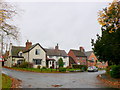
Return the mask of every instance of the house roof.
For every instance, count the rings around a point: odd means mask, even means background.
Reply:
[[[48,56],[67,56],[67,52],[66,54],[65,50],[61,50],[57,49],[59,50],[53,49],[45,49],[47,53]]]
[[[18,53],[21,51],[25,51],[25,47],[17,46],[12,46],[12,50],[11,53],[12,51],[12,56],[18,56]]]
[[[72,57],[70,56],[69,55],[69,60],[70,64],[76,64],[76,63]]]
[[[89,57],[91,54],[92,53],[94,52],[92,51],[89,51],[85,52],[86,56]]]
[[[72,51],[76,57],[86,57],[85,53],[80,51],[81,50],[71,50],[73,49],[69,50]]]
[[[38,43],[37,43],[33,45],[28,49],[26,51],[26,47],[16,46],[12,46],[12,56],[18,56],[18,53],[21,51],[24,53],[28,52],[33,49],[36,45],[38,45],[46,52],[44,48]]]
[[[46,52],[44,48],[38,43],[37,43],[33,45],[29,48],[29,49],[24,51],[24,53],[28,52],[33,49],[36,45],[38,45]]]

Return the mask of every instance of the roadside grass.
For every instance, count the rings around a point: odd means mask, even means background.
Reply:
[[[45,73],[60,73],[59,70],[60,69],[49,69],[51,68],[43,69],[31,68],[24,68],[12,67],[11,69],[19,70],[26,71],[38,72]],[[80,72],[80,69],[66,69],[66,71],[75,71],[79,70]]]
[[[4,89],[9,90],[11,88],[12,82],[11,78],[8,76],[4,74],[2,74],[2,87],[3,89],[6,88]]]

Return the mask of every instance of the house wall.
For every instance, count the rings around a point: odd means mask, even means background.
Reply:
[[[46,56],[50,59],[55,59],[55,64],[54,62],[55,68],[57,67],[58,69],[58,65],[56,65],[56,61],[57,63],[59,59],[62,58],[64,63],[66,64],[62,67],[66,67],[69,66],[69,57],[67,56],[68,57],[58,56],[54,56],[50,57],[52,56]],[[48,65],[50,66],[48,66],[49,68],[53,65],[51,63],[50,65],[50,61]]]
[[[28,53],[27,51],[25,54],[24,52],[22,56],[25,58],[26,63],[27,62],[29,62]]]
[[[69,51],[68,55],[71,56],[76,63],[77,64],[81,63],[79,64],[81,65],[87,65],[87,60],[86,62],[87,58],[88,57],[76,57],[72,51]],[[83,58],[84,58],[84,59],[83,60]]]
[[[36,46],[31,50],[29,52],[29,62],[33,63],[33,59],[42,59],[41,65],[39,66],[44,67],[42,66],[46,67],[46,52],[38,45]],[[40,49],[40,55],[35,55],[35,51],[36,49]],[[38,65],[35,65],[32,67],[37,68]],[[26,55],[27,55],[27,54],[26,53]],[[26,58],[26,60],[27,60],[27,59]]]
[[[11,67],[12,67],[13,62],[12,61],[12,57],[10,57],[7,59],[8,60],[4,62],[4,66]]]
[[[99,68],[106,68],[108,66],[108,62],[104,62],[102,63],[103,62],[98,62],[96,66]]]
[[[88,60],[93,60],[91,59],[94,58],[94,62],[90,62],[88,61],[88,66],[97,66],[99,68],[106,68],[108,66],[108,62],[102,62],[104,63],[100,62],[96,62],[96,60],[98,60],[94,53],[90,53],[92,54],[88,57]]]
[[[92,66],[96,65],[96,60],[98,60],[94,53],[90,53],[92,54],[88,57],[88,60],[92,60],[95,62],[90,62],[88,61],[88,66]],[[93,57],[94,59],[95,60],[92,59]]]
[[[12,61],[13,65],[17,64],[17,61],[20,60],[24,60],[24,58],[12,58]]]
[[[77,65],[77,63],[78,63],[76,59],[76,57],[72,51],[69,51],[68,56],[71,56]]]

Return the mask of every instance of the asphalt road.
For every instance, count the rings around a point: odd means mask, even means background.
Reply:
[[[56,87],[58,88],[104,88],[103,82],[102,84],[96,77],[98,74],[106,73],[105,72],[104,70],[96,72],[87,72],[71,73],[42,73],[26,72],[16,71],[3,68],[2,71],[4,73],[8,75],[18,79],[21,80],[22,80],[21,88],[55,88],[54,85],[60,85],[60,87]]]

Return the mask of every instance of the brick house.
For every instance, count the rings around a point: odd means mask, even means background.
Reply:
[[[93,52],[94,51],[89,51],[85,52],[85,53],[87,57],[87,62],[88,66],[95,66],[97,62],[98,59],[97,58]]]
[[[87,56],[85,55],[85,51],[83,47],[82,48],[81,46],[79,50],[75,50],[71,49],[70,50],[68,53],[68,55],[74,60],[73,64],[74,63],[78,65],[87,65]],[[70,63],[70,65],[71,65],[71,64]]]
[[[85,52],[85,53],[87,57],[87,62],[88,66],[97,66],[99,68],[105,68],[109,65],[108,64],[107,62],[99,62],[96,56],[93,51],[89,51]]]

